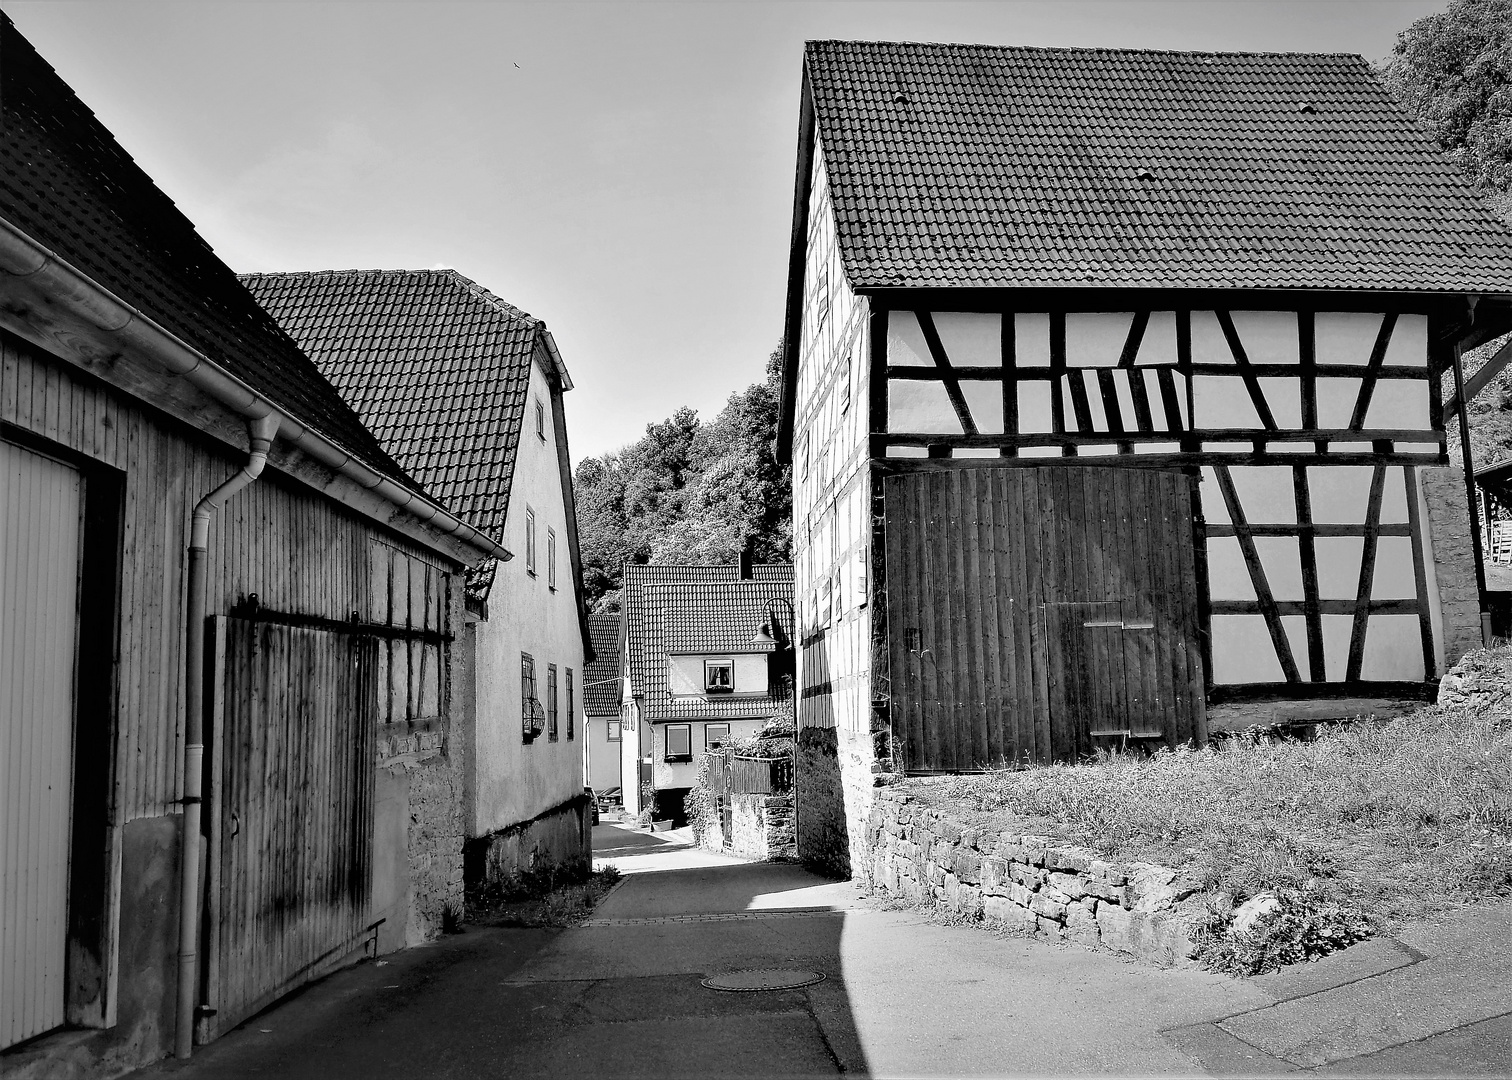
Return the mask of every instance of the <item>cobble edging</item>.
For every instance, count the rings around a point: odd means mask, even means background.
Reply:
[[[1062,844],[1048,837],[989,831],[964,825],[938,810],[919,806],[910,793],[879,788],[866,826],[871,886],[911,902],[933,902],[953,912],[1052,940],[1110,949],[1165,966],[1193,965],[1195,929],[1206,919],[1207,905],[1197,882],[1172,869],[1149,863],[1110,863],[1088,848]]]

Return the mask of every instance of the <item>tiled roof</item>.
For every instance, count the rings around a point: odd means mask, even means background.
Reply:
[[[408,485],[414,486],[297,346],[259,306],[178,209],[5,17],[0,16],[0,216],[252,387],[290,415],[323,434],[372,467]]]
[[[242,281],[268,312],[302,346],[380,440],[386,449],[444,505],[502,543],[513,471],[524,418],[532,360],[539,352],[549,367],[544,325],[452,270],[355,270],[242,275]]]
[[[806,45],[806,71],[835,209],[841,256],[852,287],[1149,287],[1512,292],[1512,233],[1484,208],[1465,181],[1389,97],[1362,58],[1351,55],[1194,53],[1024,48],[975,45],[818,41]]]
[[[778,596],[792,605],[793,571],[791,564],[764,564],[753,566],[753,580],[740,580],[738,566],[626,566],[621,603],[625,623],[632,692],[641,699],[642,715],[651,720],[678,716],[741,717],[766,715],[779,697],[700,699],[674,702],[667,690],[666,658],[669,654],[709,652],[765,652],[772,648],[749,644],[770,599]],[[792,641],[790,607],[773,604],[774,613]]]
[[[619,714],[622,698],[621,660],[619,640],[621,615],[615,612],[590,614],[588,618],[589,632],[595,659],[585,667],[583,675],[583,701],[586,714],[592,716],[615,715]]]

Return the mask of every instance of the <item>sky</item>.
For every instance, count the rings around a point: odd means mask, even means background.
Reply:
[[[516,3],[10,2],[3,5],[13,21],[236,271],[452,267],[549,325],[576,385],[565,401],[573,461],[616,450],[684,404],[710,419],[731,395],[757,380],[780,338],[794,186],[802,42],[820,38],[1206,50],[1351,52],[1383,60],[1401,29],[1446,4],[1421,0],[915,3],[689,2]]]

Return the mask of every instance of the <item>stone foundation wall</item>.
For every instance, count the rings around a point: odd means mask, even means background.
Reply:
[[[1433,563],[1441,614],[1443,658],[1446,667],[1454,665],[1468,652],[1482,647],[1479,599],[1464,471],[1453,467],[1421,468],[1418,473],[1427,510]]]
[[[587,795],[578,795],[532,819],[468,841],[463,851],[461,876],[469,883],[486,882],[500,885],[507,889],[532,887],[535,877],[558,874],[585,874],[592,868],[591,812]]]
[[[781,794],[738,794],[726,796],[732,803],[731,843],[727,848],[723,844],[722,830],[717,825],[700,836],[701,845],[710,850],[763,861],[794,860],[797,856],[793,793]]]
[[[410,946],[439,936],[448,913],[460,919],[463,909],[463,845],[464,831],[461,769],[453,753],[441,753],[419,764],[409,766],[408,813],[408,848],[410,879],[410,903],[405,938]]]
[[[866,829],[871,886],[912,902],[936,903],[949,910],[1052,940],[1068,940],[1090,947],[1100,946],[1168,966],[1189,964],[1195,951],[1191,934],[1207,908],[1196,883],[1167,868],[1145,863],[1122,864],[1103,860],[1090,849],[1066,845],[1041,836],[991,832],[962,825],[936,810],[919,807],[908,793],[878,788]]]

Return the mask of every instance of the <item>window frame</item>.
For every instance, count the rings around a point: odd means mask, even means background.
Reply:
[[[546,441],[545,420],[545,410],[543,402],[537,397],[534,401],[536,425],[536,433],[538,437],[543,443]]]
[[[727,722],[723,723],[706,723],[704,727],[705,747],[706,751],[712,748],[712,744],[710,734],[711,729],[723,728],[723,734],[720,740],[723,744],[731,739],[731,724]]]
[[[691,724],[669,724],[664,726],[663,747],[663,760],[668,763],[688,763],[693,761],[691,735]],[[672,737],[674,731],[678,732],[682,737],[685,748],[685,753],[679,754],[672,754]]]
[[[550,662],[547,666],[547,703],[546,708],[548,741],[555,742],[559,740],[559,717],[558,676],[557,665]]]
[[[525,512],[525,568],[528,575],[536,576],[536,518],[534,509],[527,505]]]
[[[556,534],[553,527],[547,526],[547,548],[546,555],[548,588],[555,592],[557,586],[556,559]]]
[[[566,706],[566,739],[570,741],[574,740],[575,728],[574,718],[575,714],[575,698],[574,673],[572,668],[566,667],[564,671]]]
[[[534,658],[529,652],[521,652],[522,710],[524,741],[527,745],[533,742],[536,737],[533,726],[536,683]]]
[[[733,657],[725,657],[719,658],[705,657],[703,661],[704,671],[704,688],[703,692],[705,696],[712,694],[721,695],[732,694],[735,690],[734,667]],[[712,673],[719,670],[725,670],[728,674],[727,682],[723,685],[718,685],[711,680]]]
[[[621,742],[623,735],[623,724],[621,718],[606,718],[606,742]]]

